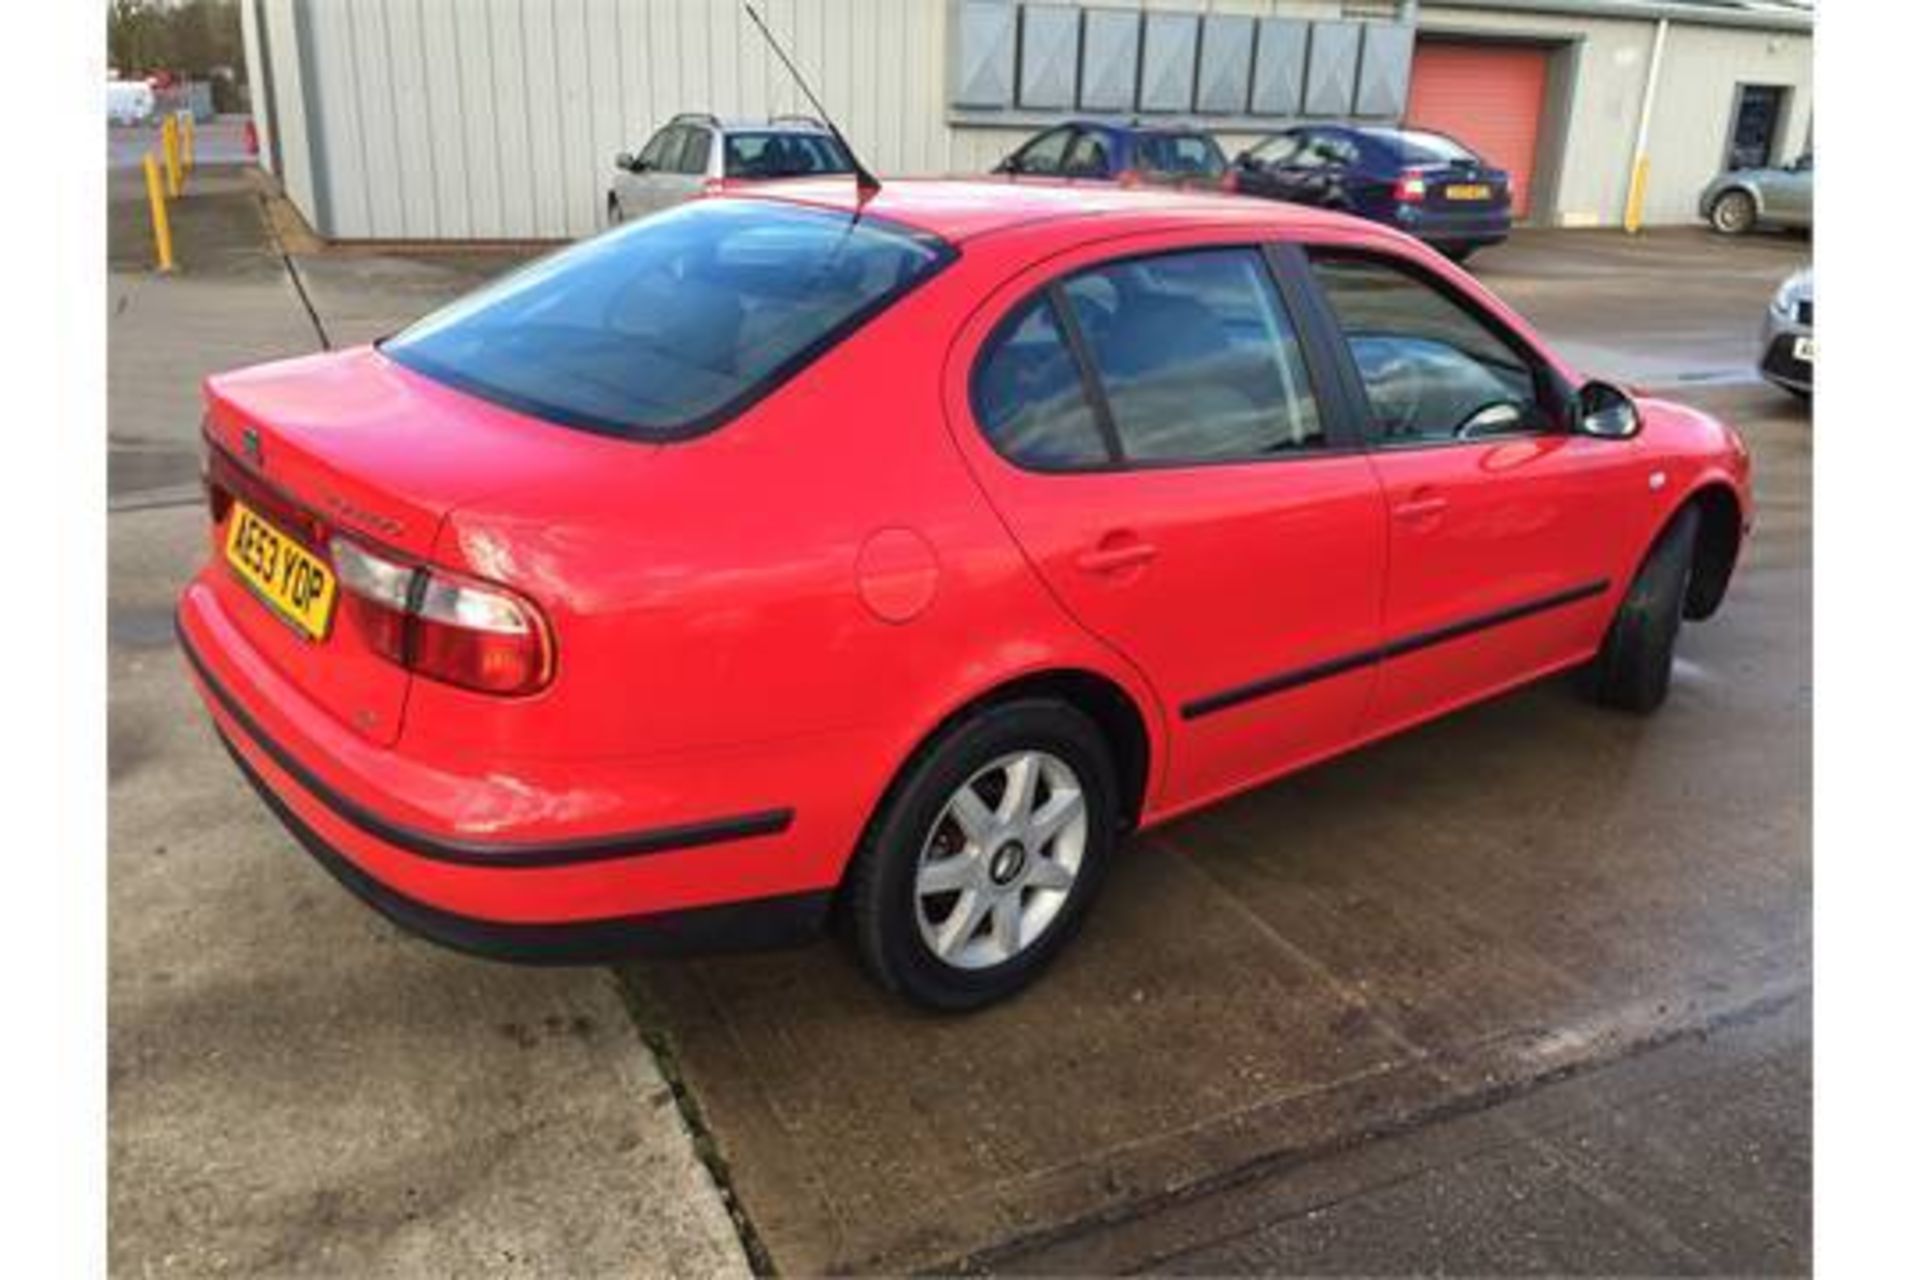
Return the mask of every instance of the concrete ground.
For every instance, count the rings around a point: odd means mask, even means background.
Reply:
[[[209,730],[172,638],[171,603],[206,549],[205,514],[193,492],[198,377],[235,364],[319,349],[319,333],[262,222],[258,198],[243,176],[207,172],[177,208],[181,271],[165,280],[123,265],[140,253],[140,224],[115,207],[109,288],[109,719],[109,1250],[114,1275],[747,1275],[748,1257],[669,1086],[628,1013],[623,992],[604,970],[522,970],[473,962],[405,939],[343,894],[246,790]]]
[[[174,280],[141,274],[137,223],[117,220],[110,297],[112,1257],[115,1271],[704,1272],[743,1266],[745,1252],[637,1028],[660,1051],[761,1263],[785,1270],[1701,1272],[1803,1272],[1810,1261],[1810,421],[1799,404],[1750,380],[1753,334],[1771,287],[1807,254],[1804,241],[1538,232],[1475,259],[1473,268],[1590,370],[1667,388],[1739,421],[1757,453],[1760,532],[1721,617],[1685,632],[1673,701],[1650,721],[1597,712],[1558,680],[1528,689],[1140,837],[1124,851],[1086,932],[1045,983],[1011,1004],[959,1021],[916,1016],[875,993],[837,946],[596,972],[520,972],[446,955],[398,934],[345,896],[274,826],[200,723],[166,624],[167,601],[202,550],[203,522],[178,485],[191,477],[200,372],[387,331],[512,259],[500,255],[280,254],[244,181],[210,174]]]

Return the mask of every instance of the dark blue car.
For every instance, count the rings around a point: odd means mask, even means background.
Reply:
[[[1226,181],[1227,188],[1247,194],[1343,211],[1404,230],[1461,262],[1476,249],[1506,240],[1512,225],[1509,177],[1453,138],[1428,130],[1308,124],[1277,133],[1237,157]]]
[[[994,173],[1022,177],[1219,188],[1228,170],[1225,154],[1211,135],[1199,129],[1169,125],[1148,125],[1088,119],[1069,121],[1033,136],[993,168]]]

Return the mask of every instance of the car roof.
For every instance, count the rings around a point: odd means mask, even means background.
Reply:
[[[810,116],[790,115],[754,118],[750,117],[722,117],[700,112],[686,112],[675,116],[662,126],[683,125],[703,126],[717,129],[724,133],[748,132],[765,133],[826,134],[830,132],[824,123]]]
[[[899,223],[957,244],[978,236],[1032,223],[1085,224],[1104,232],[1127,230],[1126,219],[1157,226],[1172,222],[1207,224],[1259,222],[1279,230],[1350,224],[1343,216],[1306,206],[1191,190],[1023,180],[1019,182],[952,178],[890,179],[858,208],[866,215]],[[856,187],[848,178],[790,179],[773,188],[741,193],[741,198],[773,200],[852,212],[856,206]]]
[[[1069,119],[1062,124],[1084,128],[1097,128],[1112,132],[1151,135],[1182,135],[1205,134],[1209,131],[1204,126],[1174,122],[1142,122],[1088,117]],[[1050,126],[1048,131],[1061,126]]]

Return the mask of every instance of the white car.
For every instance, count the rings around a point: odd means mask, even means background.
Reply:
[[[109,122],[118,125],[133,125],[151,121],[156,111],[155,94],[150,84],[145,81],[111,80],[107,83],[107,107]]]
[[[721,119],[709,113],[681,113],[656,132],[637,155],[624,152],[615,157],[615,172],[605,201],[608,224],[640,217],[684,201],[746,183],[854,172],[849,155],[827,126],[812,117],[785,115],[758,122]]]

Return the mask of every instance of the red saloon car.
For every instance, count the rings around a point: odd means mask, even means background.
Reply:
[[[1717,609],[1749,521],[1748,456],[1736,432],[1695,410],[1578,379],[1508,307],[1435,253],[1392,230],[1332,213],[1217,195],[900,181],[865,201],[832,184],[696,202],[563,249],[377,344],[214,376],[205,387],[212,554],[179,603],[179,635],[220,736],[272,809],[335,877],[403,926],[460,949],[526,961],[594,961],[637,950],[783,942],[840,920],[879,982],[944,1010],[980,1006],[1030,981],[1080,925],[1121,835],[1555,671],[1583,666],[1601,702],[1646,712],[1664,698],[1679,624]]]

